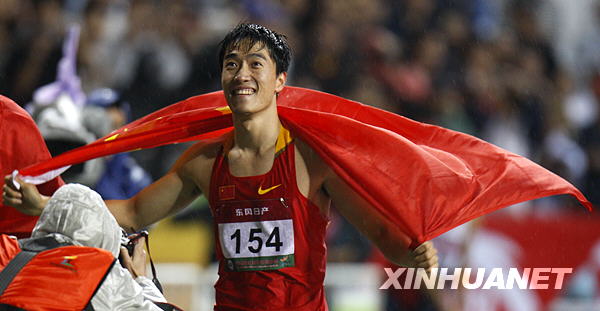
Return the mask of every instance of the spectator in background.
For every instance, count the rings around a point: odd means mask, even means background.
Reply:
[[[96,184],[95,189],[103,198],[108,200],[130,198],[142,189],[149,185],[152,181],[148,173],[142,169],[128,153],[119,153],[105,158],[105,168],[100,178]],[[104,88],[98,89],[90,93],[87,98],[87,105],[101,108],[101,113],[109,118],[111,122],[110,130],[114,130],[126,124],[130,120],[129,103],[122,101],[118,93],[111,89]],[[99,133],[97,137],[102,137],[109,133]]]
[[[105,114],[97,115],[98,112],[102,113],[98,107],[96,111],[84,109],[86,97],[81,88],[81,82],[76,72],[76,56],[78,48],[79,26],[71,27],[63,45],[63,57],[59,60],[58,70],[55,81],[39,88],[33,93],[33,102],[27,107],[31,112],[52,155],[55,156],[67,151],[90,143],[98,138],[98,133],[108,133],[110,124]],[[104,168],[102,159],[94,159],[94,160],[73,166],[67,170],[63,176],[67,182],[77,182],[93,187],[101,175]]]
[[[75,56],[77,52],[78,28],[74,27],[65,41],[63,58],[61,59],[56,81],[40,88],[34,94],[34,101],[30,106],[36,120],[52,154],[57,155],[72,149],[82,146],[107,135],[112,131],[124,125],[130,118],[130,108],[128,103],[122,101],[118,93],[111,89],[98,89],[92,92],[87,98],[82,90],[80,81],[76,74],[75,65]],[[95,189],[104,197],[108,199],[121,199],[133,196],[140,190],[151,183],[151,177],[127,154],[119,154],[103,159],[96,159],[71,167],[63,176],[69,182],[75,182],[84,184]]]

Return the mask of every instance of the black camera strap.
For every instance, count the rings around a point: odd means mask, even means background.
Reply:
[[[152,259],[149,244],[149,236],[146,236],[145,242],[146,240],[146,246],[150,263],[152,274],[152,281],[159,290],[162,294],[163,293],[163,289],[162,286],[157,277],[156,269]]]

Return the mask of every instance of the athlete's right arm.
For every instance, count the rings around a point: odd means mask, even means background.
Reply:
[[[135,196],[127,200],[114,200],[106,201],[108,207],[119,223],[122,228],[138,230],[156,222],[184,208],[201,194],[201,189],[206,190],[210,177],[212,166],[211,145],[200,143],[189,148],[177,161],[166,175],[142,190]]]
[[[106,201],[107,206],[118,222],[120,226],[129,230],[138,230],[159,220],[183,208],[197,197],[200,193],[192,180],[187,177],[182,173],[182,169],[173,169],[160,179],[142,190],[134,197],[124,200],[110,200]],[[16,179],[22,186],[17,190],[12,184],[12,176],[5,176],[5,185],[3,191],[3,203],[13,207],[25,214],[39,216],[48,201],[49,197],[41,195],[35,186]]]
[[[178,169],[169,172],[158,180],[142,190],[132,198],[124,200],[110,200],[106,201],[107,206],[118,222],[120,226],[128,230],[132,229],[136,231],[160,220],[182,209],[192,202],[200,193],[194,182],[185,176]]]

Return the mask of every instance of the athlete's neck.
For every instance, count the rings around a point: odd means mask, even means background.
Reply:
[[[233,115],[234,131],[234,139],[233,148],[238,148],[241,150],[253,152],[257,154],[261,154],[274,147],[277,141],[281,124],[278,117],[276,104],[274,104],[259,112],[248,115]]]

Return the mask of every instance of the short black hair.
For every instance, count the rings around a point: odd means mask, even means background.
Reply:
[[[250,49],[254,44],[259,43],[263,44],[268,50],[276,65],[276,73],[279,74],[283,72],[287,72],[291,59],[291,50],[287,42],[287,38],[283,35],[275,32],[261,25],[242,23],[237,26],[226,35],[219,45],[219,60],[220,68],[222,69],[224,57],[227,50],[238,47],[242,44],[247,44]]]

